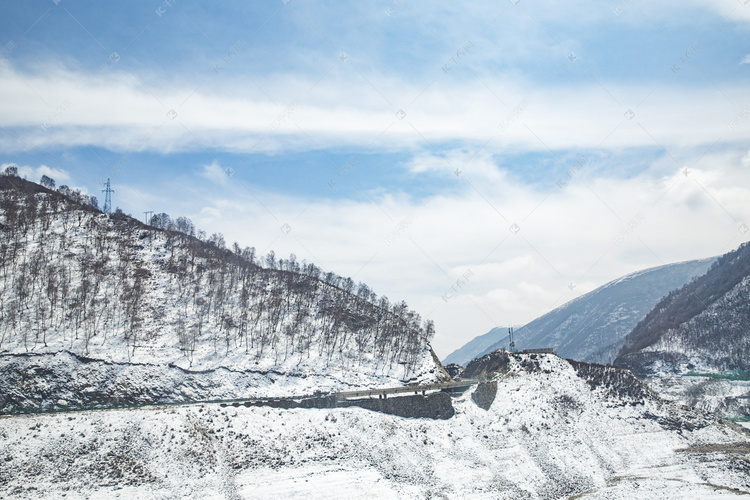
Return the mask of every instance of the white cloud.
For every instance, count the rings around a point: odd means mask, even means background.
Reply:
[[[692,4],[703,8],[712,10],[724,18],[741,22],[746,22],[750,21],[750,12],[743,0],[692,0]],[[684,2],[677,1],[672,2],[672,9],[677,9],[684,5]]]
[[[22,74],[5,64],[0,67],[0,90],[8,103],[0,111],[0,125],[17,130],[17,136],[5,135],[0,140],[0,147],[7,152],[29,148],[93,145],[115,150],[168,152],[202,150],[207,147],[233,152],[307,150],[350,145],[387,150],[408,148],[429,150],[447,141],[463,141],[475,148],[484,145],[486,154],[510,150],[529,151],[601,147],[614,148],[662,144],[666,147],[707,143],[725,139],[727,123],[736,112],[726,98],[743,100],[747,89],[726,86],[722,94],[697,88],[635,86],[608,82],[586,86],[548,85],[541,87],[516,79],[513,85],[505,83],[502,75],[482,81],[460,82],[445,79],[425,88],[389,78],[378,82],[379,94],[404,98],[391,106],[355,73],[324,80],[310,93],[297,95],[281,81],[308,80],[293,74],[261,81],[261,87],[289,89],[276,106],[238,86],[220,96],[188,88],[143,88],[137,81],[114,74],[84,74],[53,67],[37,74]],[[729,139],[737,141],[746,138],[738,128]],[[152,94],[163,96],[161,105]],[[49,105],[35,96],[39,93]],[[405,115],[396,113],[403,108]]]
[[[21,166],[9,163],[0,164],[0,172],[9,166],[17,166],[19,176],[38,183],[42,176],[45,175],[55,180],[58,185],[71,181],[71,178],[67,171],[60,169],[51,168],[45,165],[41,165],[37,167],[33,167],[26,165]]]
[[[744,55],[746,56],[742,59],[740,64],[750,64],[750,54],[746,55]]]
[[[473,179],[500,185],[507,178],[506,172],[502,171],[490,155],[480,151],[472,151],[453,149],[438,155],[431,153],[421,153],[411,158],[406,167],[412,174],[421,174],[430,173],[437,174],[450,179],[460,179],[463,174],[470,174]]]
[[[252,188],[254,198],[231,180],[218,195],[195,186],[195,193],[180,200],[163,200],[169,213],[189,215],[206,232],[223,232],[227,241],[254,246],[262,253],[273,249],[279,257],[294,254],[338,273],[370,284],[377,293],[388,295],[392,300],[405,299],[413,309],[435,320],[438,333],[434,346],[440,357],[497,325],[523,324],[577,296],[625,274],[652,266],[721,254],[736,247],[749,237],[742,232],[741,224],[750,221],[750,172],[742,163],[747,151],[708,154],[686,174],[677,165],[665,176],[663,166],[652,167],[634,176],[623,177],[615,170],[596,174],[584,168],[561,187],[529,186],[498,168],[497,177],[466,171],[451,194],[439,194],[416,200],[405,194],[373,192],[359,200],[302,199]],[[690,164],[696,164],[701,152],[692,156]],[[518,224],[518,233],[511,231],[512,224]],[[480,191],[473,190],[463,176]]]
[[[232,168],[222,168],[218,161],[214,160],[211,164],[203,166],[203,169],[200,174],[205,178],[216,184],[222,185],[226,185],[233,174]]]

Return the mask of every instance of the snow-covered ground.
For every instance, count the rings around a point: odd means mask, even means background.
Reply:
[[[671,373],[659,373],[646,380],[648,385],[662,398],[684,405],[712,413],[718,416],[730,418],[746,418],[750,413],[750,381],[744,380],[733,380],[714,378],[703,376],[687,376]]]
[[[746,459],[749,441],[747,433],[654,399],[635,404],[593,389],[563,360],[551,355],[540,357],[539,370],[527,370],[514,358],[511,371],[498,382],[497,397],[488,412],[474,405],[468,392],[454,402],[456,415],[449,420],[407,419],[356,408],[293,410],[224,407],[212,404],[132,410],[117,410],[0,418],[0,487],[6,498],[198,498],[202,499],[247,498],[568,498],[723,498],[750,494],[750,468]]]

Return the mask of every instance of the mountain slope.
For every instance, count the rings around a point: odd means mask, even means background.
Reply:
[[[664,370],[668,371],[692,369],[725,371],[750,369],[750,267],[750,244],[745,243],[736,250],[721,256],[705,275],[668,295],[640,322],[626,338],[615,362],[623,366],[627,366],[644,375]]]
[[[468,393],[454,401],[456,414],[448,420],[403,418],[356,408],[316,409],[233,408],[210,404],[175,407],[0,418],[3,455],[0,464],[0,487],[8,499],[85,498],[312,498],[316,499],[399,498],[723,498],[750,494],[746,455],[750,447],[745,432],[716,420],[653,398],[627,370],[570,363],[555,356],[517,355],[506,360],[505,375],[495,376],[497,395],[487,410],[478,407]]]
[[[507,337],[507,328],[503,327],[495,327],[487,333],[476,337],[460,348],[449,354],[441,363],[445,366],[453,363],[465,367],[468,362],[485,352],[492,346]]]
[[[8,175],[0,177],[0,368],[11,380],[35,373],[34,363],[61,366],[57,379],[64,380],[66,371],[73,370],[91,378],[80,380],[81,389],[119,386],[126,372],[145,382],[157,372],[166,379],[183,379],[192,372],[222,369],[266,378],[267,383],[256,383],[258,392],[295,394],[293,378],[307,388],[311,379],[326,379],[321,389],[342,389],[354,386],[395,385],[409,381],[427,381],[445,377],[428,344],[434,328],[401,302],[392,305],[386,297],[378,297],[365,285],[355,283],[295,259],[277,260],[271,252],[262,267],[252,248],[227,250],[219,234],[203,240],[174,230],[150,227],[121,213],[105,215],[89,203],[87,197],[66,189],[54,190]],[[212,386],[228,386],[217,379],[202,390],[194,387],[189,392],[206,395]],[[37,404],[56,405],[53,390]],[[14,404],[3,391],[0,407]],[[27,353],[42,355],[23,359],[15,355]],[[284,386],[272,383],[280,377],[287,381]]]
[[[633,328],[653,307],[667,293],[682,286],[693,278],[704,274],[715,259],[712,258],[665,265],[633,273],[615,280],[573,300],[518,329],[515,333],[516,347],[521,348],[553,347],[563,357],[598,363],[611,363],[625,337]],[[496,343],[476,353],[462,351],[464,359],[469,355],[476,357],[500,348],[507,348],[507,331],[499,329],[500,338]]]

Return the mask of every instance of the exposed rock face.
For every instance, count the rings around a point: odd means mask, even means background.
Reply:
[[[580,362],[572,360],[566,360],[573,366],[578,376],[586,381],[592,389],[599,388],[605,390],[606,394],[610,397],[618,398],[624,401],[642,401],[648,398],[652,398],[656,397],[654,393],[628,369],[608,365],[608,366]]]
[[[235,370],[224,367],[206,370],[188,370],[172,365],[121,363],[85,358],[69,352],[60,352],[53,354],[0,354],[0,414],[27,412],[31,413],[58,410],[71,410],[152,404],[182,403],[196,401],[311,395],[316,390],[331,392],[357,387],[355,379],[351,384],[343,384],[325,376],[304,373],[296,375],[270,370]]]
[[[463,378],[473,379],[477,379],[488,376],[490,374],[507,369],[510,359],[509,353],[498,350],[471,361],[466,367],[462,375]]]
[[[221,397],[231,390],[230,386],[249,397],[253,394],[249,385],[264,378],[260,373],[256,378],[249,374],[235,373],[222,369],[189,374],[175,367],[140,364],[117,363],[85,358],[69,352],[60,352],[53,354],[9,354],[0,356],[0,413],[28,412],[117,406],[126,402],[131,404],[183,402],[194,400],[208,399],[212,392]]]
[[[480,383],[472,394],[471,397],[472,401],[484,410],[488,410],[494,401],[497,393],[497,381],[491,381],[493,382]]]
[[[465,368],[457,364],[453,363],[444,367],[445,371],[450,375],[451,379],[457,379],[462,377]]]
[[[0,357],[0,414],[24,412],[34,413],[51,411],[122,407],[149,404],[165,404],[198,401],[247,398],[263,396],[262,388],[272,386],[276,382],[284,383],[285,375],[273,372],[236,372],[224,368],[192,372],[173,366],[146,365],[115,363],[82,358],[71,353],[58,353],[54,355],[8,355]],[[288,409],[297,408],[330,408],[356,406],[403,417],[443,419],[450,418],[455,413],[448,393],[435,394],[392,397],[385,399],[368,399],[337,401],[335,394],[329,396],[271,400],[262,398],[233,406],[263,406]],[[315,377],[309,377],[310,384],[315,387],[319,380]]]
[[[367,409],[397,416],[412,418],[450,419],[455,413],[450,395],[444,391],[423,396],[418,395],[395,397],[383,399],[364,399],[338,402],[338,406],[358,406]]]

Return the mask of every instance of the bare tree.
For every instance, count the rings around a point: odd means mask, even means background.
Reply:
[[[50,189],[54,189],[56,185],[55,181],[51,178],[46,175],[42,175],[41,179],[40,180],[40,184]]]

